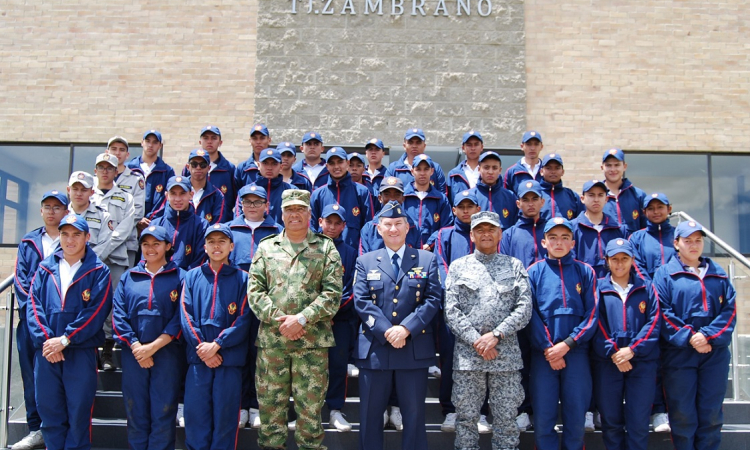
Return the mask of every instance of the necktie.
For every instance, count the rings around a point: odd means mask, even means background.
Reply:
[[[394,253],[392,257],[392,266],[395,276],[398,277],[400,268],[399,265],[399,258],[398,254]]]

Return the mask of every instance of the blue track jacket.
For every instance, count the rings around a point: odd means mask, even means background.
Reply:
[[[668,262],[677,253],[674,247],[674,227],[667,221],[660,224],[653,224],[647,220],[647,227],[632,234],[629,239],[633,248],[635,263],[640,275],[648,280],[652,279],[657,269]]]
[[[164,227],[172,237],[171,243],[174,253],[171,260],[175,262],[178,267],[187,270],[192,267],[199,266],[205,259],[204,234],[209,225],[205,220],[196,214],[192,204],[189,205],[189,209],[184,211],[176,211],[167,203],[165,210],[164,215],[152,221],[151,225],[158,225]]]

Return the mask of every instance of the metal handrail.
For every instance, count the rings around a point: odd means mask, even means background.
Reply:
[[[8,426],[10,411],[10,386],[11,382],[10,378],[12,358],[13,326],[15,307],[14,291],[11,289],[6,297],[6,301],[5,305],[0,305],[0,310],[5,310],[5,317],[4,344],[2,350],[2,366],[0,369],[0,397],[4,400],[0,406],[0,448],[6,448],[8,437]],[[0,294],[13,286],[14,276],[11,275],[0,283]]]
[[[709,238],[717,245],[747,268],[750,269],[750,261],[738,251],[725,242],[704,226],[703,230],[708,238]],[[698,222],[686,213],[681,211],[670,214],[670,218],[677,217],[685,221],[691,221]]]

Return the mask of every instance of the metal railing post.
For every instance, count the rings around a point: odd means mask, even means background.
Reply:
[[[733,331],[731,340],[732,350],[731,354],[732,362],[733,397],[734,401],[740,401],[740,390],[739,351],[738,333],[734,332]],[[733,260],[730,260],[728,268],[729,270],[729,277],[733,284],[735,279],[735,265]]]
[[[5,323],[2,360],[2,366],[0,369],[0,384],[2,403],[0,407],[0,448],[7,448],[8,432],[8,426],[10,414],[10,396],[12,352],[14,321],[14,296],[12,288],[5,297],[5,306],[1,309],[5,309]]]

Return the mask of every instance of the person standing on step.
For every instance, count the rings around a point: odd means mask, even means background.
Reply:
[[[498,247],[502,234],[497,213],[485,211],[473,215],[471,221],[471,239],[475,246],[475,252],[451,263],[446,281],[445,302],[445,320],[455,337],[453,373],[453,400],[458,417],[456,429],[455,449],[477,448],[480,443],[476,425],[487,389],[493,418],[492,449],[497,450],[516,448],[520,445],[520,432],[516,425],[516,414],[524,396],[520,370],[523,366],[517,335],[529,322],[531,315],[531,291],[526,271],[521,261],[513,257],[499,254]]]
[[[519,161],[512,165],[506,170],[504,178],[504,188],[512,191],[517,195],[519,185],[523,182],[529,180],[542,181],[542,174],[540,173],[541,161],[540,155],[544,147],[541,134],[536,131],[531,130],[525,132],[522,137],[521,149],[525,155]]]

